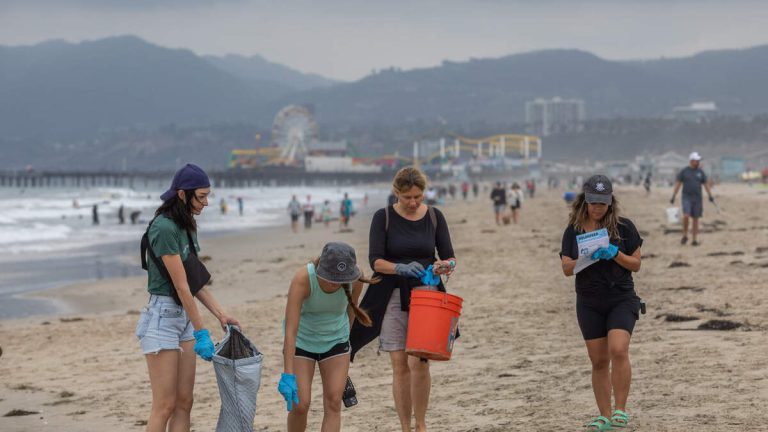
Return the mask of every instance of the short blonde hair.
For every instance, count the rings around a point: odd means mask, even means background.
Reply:
[[[393,181],[393,187],[395,191],[402,193],[406,192],[415,186],[422,190],[422,191],[426,189],[427,182],[427,178],[425,174],[417,168],[410,166],[409,167],[405,167],[399,170],[396,174]]]

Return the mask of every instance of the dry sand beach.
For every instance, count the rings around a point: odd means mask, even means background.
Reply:
[[[671,190],[658,188],[649,198],[637,188],[617,188],[625,215],[633,220],[645,239],[642,270],[635,276],[639,294],[648,303],[648,313],[638,322],[631,348],[634,375],[628,410],[632,417],[630,431],[680,431],[767,430],[765,412],[768,390],[768,303],[765,299],[768,258],[768,189],[726,184],[715,189],[723,214],[706,203],[701,247],[679,246],[679,233],[668,232],[663,215]],[[431,431],[531,431],[580,430],[580,425],[597,415],[590,384],[590,366],[575,318],[573,279],[562,276],[558,254],[568,211],[557,191],[524,201],[520,225],[495,226],[489,199],[451,202],[443,208],[449,223],[459,267],[446,287],[466,300],[461,322],[462,337],[456,342],[453,361],[432,364],[433,388],[428,419]],[[133,333],[138,313],[147,299],[144,277],[77,285],[46,293],[72,305],[78,312],[61,317],[40,317],[0,322],[0,416],[17,409],[39,412],[33,415],[0,418],[1,431],[142,431],[151,400],[146,366]],[[261,431],[284,431],[285,405],[275,388],[282,368],[281,322],[288,283],[294,271],[320,252],[324,242],[332,239],[348,242],[358,250],[358,258],[366,272],[368,217],[358,217],[352,221],[353,232],[340,233],[317,226],[308,233],[291,234],[288,226],[209,239],[201,232],[202,254],[209,256],[215,294],[244,325],[244,330],[264,354],[264,368],[254,429]],[[389,358],[377,355],[374,343],[361,352],[351,370],[361,404],[343,411],[343,431],[395,431],[398,427],[391,394]],[[219,396],[211,364],[198,360],[192,430],[213,431],[218,416]],[[315,380],[309,430],[318,430],[322,412],[319,381]],[[700,331],[696,329],[711,320],[729,320],[743,325],[732,331]],[[222,334],[209,314],[205,315],[214,340]]]

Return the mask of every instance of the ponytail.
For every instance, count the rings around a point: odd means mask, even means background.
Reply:
[[[349,306],[351,307],[356,318],[363,326],[370,327],[372,326],[372,321],[367,312],[358,306],[353,300],[351,290],[351,283],[340,284],[347,298]],[[375,284],[381,281],[381,278],[377,277],[367,279],[361,271],[360,277],[356,281],[369,284]],[[318,257],[311,261],[315,267],[319,266],[320,257]]]
[[[342,284],[345,293],[349,304],[352,308],[354,314],[356,318],[363,326],[368,327],[372,327],[372,322],[368,314],[355,303],[352,298],[351,291],[351,284]]]

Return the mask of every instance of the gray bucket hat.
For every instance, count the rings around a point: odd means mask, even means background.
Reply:
[[[612,205],[612,184],[609,178],[603,175],[593,175],[583,184],[583,190],[587,203],[593,204],[596,203],[603,203],[608,205]]]
[[[356,255],[354,249],[346,243],[338,242],[330,242],[325,245],[321,254],[316,272],[317,277],[335,283],[350,283],[356,281],[361,276],[361,272],[356,263]]]

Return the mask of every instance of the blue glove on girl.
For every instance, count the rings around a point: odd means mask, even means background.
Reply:
[[[203,359],[210,362],[212,358],[215,353],[214,345],[210,337],[208,330],[203,328],[198,330],[193,333],[196,341],[194,348],[194,351]]]
[[[419,280],[425,285],[432,286],[438,286],[441,281],[440,276],[433,273],[433,265],[429,265],[424,273]]]
[[[297,406],[299,402],[298,394],[298,390],[296,382],[296,377],[294,374],[290,374],[282,373],[278,386],[278,390],[287,402],[287,410],[290,412],[292,409],[292,405],[294,402]]]
[[[591,258],[594,260],[610,260],[614,258],[618,253],[618,246],[611,244],[608,245],[610,246],[597,249],[592,255]]]

